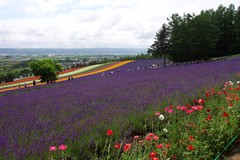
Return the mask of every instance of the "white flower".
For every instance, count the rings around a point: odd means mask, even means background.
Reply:
[[[160,114],[159,117],[160,120],[164,120],[164,115]]]
[[[239,85],[240,81],[237,81],[237,85],[238,83]]]
[[[169,131],[165,128],[164,127],[163,132],[167,133]]]

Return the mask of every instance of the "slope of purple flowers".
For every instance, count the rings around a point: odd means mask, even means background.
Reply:
[[[226,81],[231,80],[233,76],[240,72],[240,58],[236,59],[181,66],[175,66],[163,68],[149,68],[154,64],[163,63],[158,60],[135,61],[119,68],[120,72],[119,74],[115,68],[113,76],[106,72],[104,76],[98,74],[55,84],[49,87],[42,86],[1,93],[0,98],[0,156],[8,157],[13,156],[19,159],[26,159],[26,155],[40,155],[48,150],[49,146],[56,145],[73,141],[86,142],[82,137],[94,129],[96,134],[101,133],[101,128],[110,126],[113,122],[124,125],[128,122],[127,116],[133,114],[146,112],[149,106],[157,107],[162,101],[175,95],[181,100],[181,97],[175,93],[183,93],[191,96],[196,89],[222,84]],[[148,68],[143,71],[143,67]],[[128,68],[131,71],[127,72]]]

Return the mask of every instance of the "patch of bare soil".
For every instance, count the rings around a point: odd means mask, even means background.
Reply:
[[[229,147],[223,154],[219,160],[240,160],[240,136],[238,136],[238,137]]]

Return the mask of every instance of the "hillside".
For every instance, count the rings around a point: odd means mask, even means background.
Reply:
[[[87,151],[82,148],[90,147],[93,151],[94,141],[102,136],[108,128],[115,128],[118,136],[128,136],[138,132],[144,132],[140,130],[136,131],[134,121],[136,119],[144,120],[146,114],[153,113],[157,110],[163,108],[168,104],[174,105],[186,103],[190,99],[194,97],[203,95],[203,89],[215,86],[221,87],[226,81],[233,80],[237,73],[240,73],[240,58],[235,59],[180,66],[154,68],[152,64],[161,64],[161,61],[155,60],[134,61],[123,66],[108,71],[103,75],[100,73],[75,79],[72,81],[65,81],[54,84],[50,87],[26,88],[16,91],[9,91],[0,94],[0,126],[1,130],[0,141],[0,156],[11,158],[24,159],[30,158],[41,159],[46,156],[49,146],[55,145],[68,144],[69,148],[74,148],[71,152],[79,155],[86,156]],[[144,125],[144,121],[139,121],[139,126]],[[114,70],[113,74],[109,73]]]

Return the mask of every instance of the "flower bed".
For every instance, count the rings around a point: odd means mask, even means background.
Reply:
[[[222,90],[216,90],[213,88],[206,91],[206,99],[194,99],[192,103],[182,106],[170,106],[160,111],[156,111],[154,118],[150,118],[151,120],[147,120],[146,123],[150,128],[146,130],[147,135],[134,135],[131,137],[127,137],[132,141],[114,139],[114,131],[111,130],[111,134],[107,134],[107,138],[105,146],[102,150],[97,150],[94,159],[119,159],[123,160],[134,159],[149,159],[153,160],[166,159],[211,159],[218,158],[217,154],[222,153],[225,146],[235,137],[239,134],[239,126],[240,110],[239,106],[240,102],[239,98],[240,96],[240,82],[238,81],[235,85],[231,82],[226,82]]]
[[[158,128],[159,133],[151,129],[152,122],[156,121],[167,125],[169,120],[173,123],[172,118],[186,117],[195,123],[196,115],[206,114],[206,110],[207,98],[202,98],[206,101],[201,111],[195,111],[189,115],[185,112],[180,110],[176,110],[176,106],[185,104],[185,108],[191,98],[197,97],[199,99],[205,95],[201,90],[215,86],[221,86],[224,82],[236,77],[236,73],[240,72],[239,67],[240,59],[231,59],[233,60],[219,61],[185,66],[160,68],[150,68],[155,61],[138,61],[122,66],[120,74],[113,68],[114,74],[109,74],[110,71],[103,76],[99,73],[70,81],[60,82],[47,87],[39,86],[23,89],[1,93],[0,98],[0,157],[5,157],[1,159],[46,159],[49,155],[49,146],[58,146],[63,144],[67,145],[64,155],[76,159],[89,159],[93,158],[94,154],[98,154],[104,147],[107,129],[113,130],[112,142],[116,142],[130,144],[125,147],[129,154],[133,148],[133,137],[138,134],[141,139],[150,133],[153,133],[161,139],[163,128]],[[174,134],[176,139],[181,132],[177,127],[173,132],[169,126],[164,126],[168,134]],[[224,111],[216,118],[216,112],[212,110],[214,114],[203,118],[225,120],[228,119],[221,116]],[[186,147],[192,145],[195,153],[196,149],[196,144],[186,144],[185,141],[180,151],[185,150],[191,153]],[[157,116],[153,116],[156,110],[163,113],[164,121],[159,120]],[[178,147],[174,143],[166,141],[158,143],[166,147],[166,144],[170,144],[172,149]],[[225,111],[229,115],[230,123],[233,116],[231,112]],[[198,142],[202,137],[191,135]],[[148,160],[150,152],[159,152],[154,150],[147,152]],[[211,121],[205,121],[205,125],[209,123],[216,124]],[[95,151],[97,141],[99,148]],[[189,135],[181,138],[187,139]],[[186,128],[182,132],[186,133]],[[166,105],[168,108],[165,113]],[[121,138],[126,137],[125,141]],[[146,70],[142,69],[147,66]],[[216,100],[215,104],[219,104]]]

